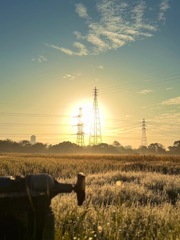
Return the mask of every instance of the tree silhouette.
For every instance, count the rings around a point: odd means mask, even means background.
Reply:
[[[149,145],[148,148],[151,153],[155,153],[164,154],[166,151],[163,145],[159,143],[153,143]]]
[[[169,146],[168,148],[170,152],[171,153],[176,154],[180,154],[180,140],[176,141],[175,141],[173,146]]]
[[[114,147],[120,147],[121,145],[118,141],[114,141],[113,144]]]

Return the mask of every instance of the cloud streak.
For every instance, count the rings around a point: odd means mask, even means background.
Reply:
[[[162,3],[161,1],[160,5],[159,20],[165,22],[165,19],[166,21],[165,15],[167,11],[170,7],[169,2],[169,0],[162,0]]]
[[[80,17],[84,18],[88,18],[87,10],[83,4],[79,3],[77,4],[76,5],[76,12],[79,16]]]
[[[171,98],[162,102],[162,105],[180,105],[180,96],[173,98]]]
[[[87,7],[83,3],[79,3],[75,5],[75,11],[80,18],[84,19],[86,27],[86,31],[82,33],[75,30],[74,32],[74,36],[76,40],[73,44],[73,46],[77,51],[73,49],[69,49],[52,45],[49,45],[53,48],[59,50],[64,53],[68,55],[84,56],[89,55],[96,55],[100,53],[105,52],[112,49],[117,49],[129,43],[145,38],[152,37],[159,28],[161,23],[165,21],[166,13],[169,7],[169,0],[157,0],[156,5],[150,1],[138,0],[133,1],[127,0],[121,0],[123,1],[115,0],[98,0],[95,6],[96,10],[96,14],[89,16]]]
[[[86,47],[82,44],[79,42],[75,42],[73,45],[75,49],[76,47],[77,51],[75,52],[69,49],[63,47],[59,47],[55,45],[47,45],[50,47],[60,51],[68,55],[70,55],[83,56],[88,55],[88,51]]]
[[[77,78],[82,76],[82,73],[78,72],[80,73],[66,74],[62,77],[65,79],[73,80]]]
[[[150,89],[145,89],[143,90],[142,90],[136,93],[143,94],[145,94],[143,95],[150,93],[154,91]]]
[[[42,55],[38,55],[37,57],[32,59],[32,61],[35,61],[39,63],[46,62],[47,60],[47,58]]]

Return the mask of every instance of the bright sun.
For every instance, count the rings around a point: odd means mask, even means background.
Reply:
[[[81,109],[82,116],[82,122],[84,126],[84,132],[85,134],[89,134],[90,132],[90,128],[92,123],[93,113],[93,106],[91,102],[87,100],[83,100],[82,102],[79,102],[75,104],[72,108],[72,121],[73,125],[77,125],[78,123],[78,116],[80,112],[80,107],[82,110]]]
[[[69,112],[72,117],[70,121],[70,124],[76,127],[77,130],[78,118],[78,116],[80,112],[80,107],[82,110],[82,122],[84,126],[84,131],[85,135],[89,135],[90,134],[90,130],[93,123],[93,103],[92,99],[84,99],[84,100],[74,103],[69,110]],[[99,106],[99,115],[101,123],[101,128],[103,128],[105,119],[106,119],[106,115],[107,115],[104,108],[100,103]]]

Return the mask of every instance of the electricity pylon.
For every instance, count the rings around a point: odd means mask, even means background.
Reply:
[[[82,108],[79,108],[79,115],[76,117],[78,117],[77,132],[77,137],[76,144],[80,146],[84,146],[85,145],[84,140],[84,125],[82,121]]]
[[[147,142],[146,129],[146,122],[144,118],[142,121],[142,134],[141,145],[147,147]]]
[[[91,127],[89,139],[89,145],[97,145],[101,143],[102,143],[101,126],[100,121],[99,110],[97,97],[98,93],[98,91],[95,86],[93,92],[94,97],[93,106],[93,121]]]

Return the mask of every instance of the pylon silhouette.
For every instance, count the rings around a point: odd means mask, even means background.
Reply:
[[[93,93],[94,97],[93,106],[93,121],[91,127],[89,139],[89,145],[97,145],[101,143],[102,143],[101,126],[100,121],[99,110],[97,97],[98,93],[98,91],[95,86]]]
[[[144,118],[142,121],[142,134],[141,145],[147,147],[147,142],[146,129],[146,122]]]
[[[77,132],[77,137],[76,144],[80,146],[84,146],[85,145],[84,140],[84,125],[82,121],[82,108],[79,108],[79,115],[76,117],[78,117]]]

